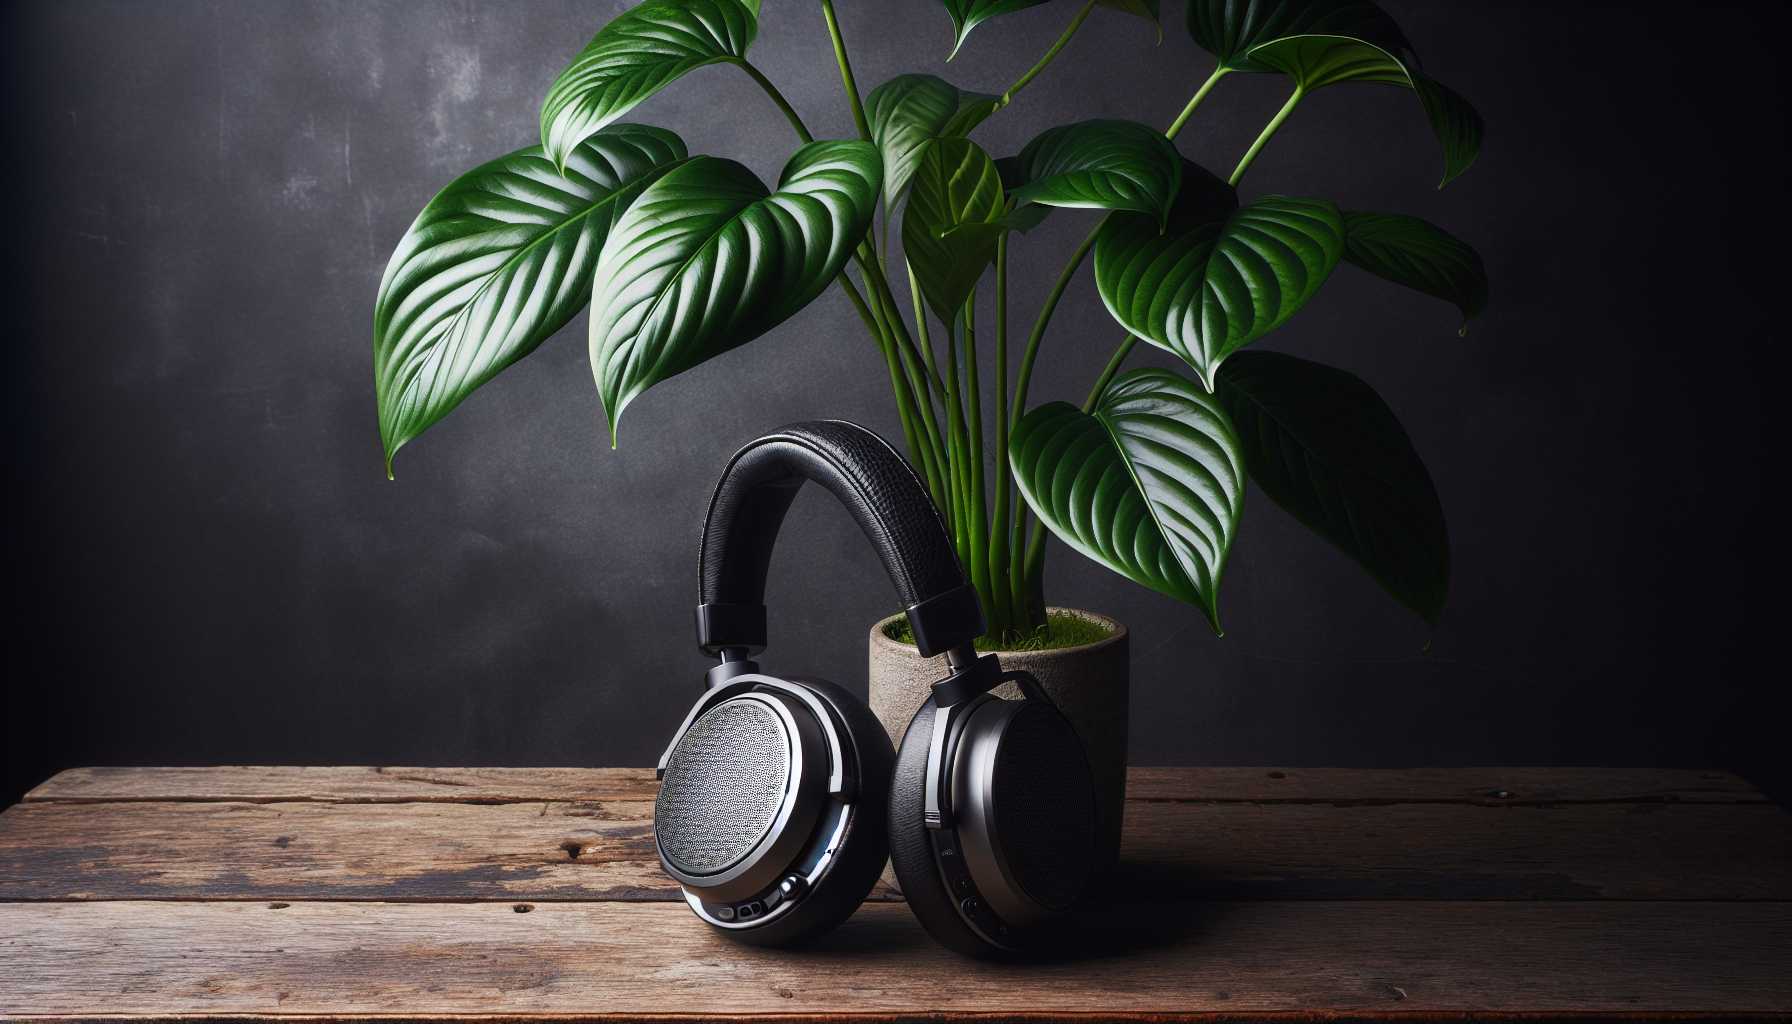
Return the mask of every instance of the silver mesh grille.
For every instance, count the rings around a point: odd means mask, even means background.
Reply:
[[[758,700],[738,699],[727,701],[702,716],[680,740],[668,764],[655,806],[655,834],[666,859],[677,869],[693,876],[719,873],[742,860],[766,834],[784,799],[791,763],[789,740],[777,714]]]

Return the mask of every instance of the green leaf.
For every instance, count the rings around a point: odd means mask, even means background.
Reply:
[[[1232,70],[1258,72],[1277,70],[1258,61],[1251,51],[1258,46],[1291,36],[1312,35],[1352,36],[1395,52],[1409,52],[1412,48],[1395,21],[1370,0],[1188,0],[1187,26],[1196,43],[1219,59],[1221,66]]]
[[[737,0],[646,0],[607,23],[555,81],[543,102],[540,118],[543,149],[560,166],[575,146],[684,74],[711,63],[742,60],[757,31],[757,5]]]
[[[1012,13],[1042,4],[1047,0],[941,0],[954,24],[954,41],[948,60],[955,56],[970,32],[978,25],[991,18]]]
[[[1343,259],[1382,278],[1457,305],[1464,319],[1461,331],[1466,335],[1468,324],[1487,307],[1488,282],[1481,256],[1464,242],[1419,218],[1400,215],[1345,211],[1346,246]]]
[[[960,137],[930,142],[915,173],[902,230],[904,252],[925,297],[941,319],[950,322],[973,291],[984,270],[992,261],[1003,226],[1005,199],[995,162],[976,144]]]
[[[685,145],[669,131],[638,125],[615,125],[586,140],[572,152],[564,176],[538,147],[527,148],[485,164],[455,180],[425,207],[397,247],[381,284],[375,310],[374,359],[379,419],[388,470],[398,449],[444,417],[466,397],[563,327],[588,301],[590,276],[598,253],[617,218],[644,187],[686,157]]]
[[[1092,559],[1149,588],[1202,608],[1218,632],[1217,590],[1242,510],[1245,470],[1238,439],[1221,405],[1196,385],[1166,370],[1148,369],[1128,373],[1111,383],[1092,416],[1062,401],[1041,406],[1024,415],[1009,445],[1014,476],[1030,507],[1058,537]]]
[[[884,167],[884,196],[886,204],[893,206],[906,188],[928,144],[938,138],[965,134],[993,110],[996,97],[960,90],[934,75],[908,74],[891,79],[873,90],[866,98],[866,108],[873,138],[881,151]]]
[[[1250,351],[1229,360],[1220,373],[1219,399],[1232,416],[1252,479],[1278,505],[1362,565],[1390,595],[1434,626],[1446,599],[1450,570],[1448,535],[1441,504],[1429,474],[1393,412],[1365,381],[1343,371],[1282,354]]]
[[[1160,132],[1141,124],[1120,120],[1090,120],[1048,129],[1029,143],[1012,165],[1015,204],[1032,203],[1049,206],[1138,212],[1155,216],[1162,223],[1179,192],[1183,160],[1169,140]]]
[[[1413,88],[1418,94],[1434,133],[1443,149],[1445,161],[1444,175],[1438,187],[1442,187],[1468,170],[1477,159],[1485,131],[1485,124],[1480,114],[1465,98],[1433,79],[1415,73],[1411,76]]]
[[[1287,73],[1304,92],[1355,80],[1407,87],[1417,95],[1442,150],[1445,166],[1440,188],[1467,170],[1477,158],[1484,131],[1482,118],[1464,98],[1420,72],[1411,45],[1392,18],[1368,0],[1190,0],[1188,26],[1197,43],[1220,59],[1221,66],[1232,70]]]
[[[1322,200],[1266,197],[1231,211],[1213,197],[1223,195],[1208,181],[1183,191],[1197,195],[1195,202],[1179,201],[1167,230],[1160,234],[1156,218],[1137,214],[1114,214],[1099,232],[1093,253],[1097,287],[1113,318],[1133,334],[1175,354],[1194,368],[1211,391],[1216,371],[1229,355],[1281,326],[1315,294],[1337,264],[1344,247],[1343,218],[1334,204]]]
[[[617,421],[629,403],[649,387],[762,335],[807,305],[832,282],[871,224],[880,185],[880,163],[875,146],[861,141],[822,141],[801,147],[785,168],[777,192],[770,192],[747,168],[726,159],[698,156],[649,186],[614,226],[597,262],[590,329],[590,360],[615,443]]]
[[[1146,19],[1159,27],[1159,38],[1161,42],[1161,20],[1159,0],[1099,0],[1097,5]]]

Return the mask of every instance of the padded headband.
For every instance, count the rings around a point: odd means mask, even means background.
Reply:
[[[876,549],[906,609],[919,652],[930,657],[967,644],[986,630],[980,604],[961,567],[941,517],[910,465],[873,431],[841,420],[792,424],[747,444],[732,457],[714,491],[703,530],[699,568],[700,590],[696,617],[699,646],[715,657],[728,648],[754,654],[766,644],[764,592],[772,551],[782,522],[798,490],[807,480],[819,483],[839,498]]]

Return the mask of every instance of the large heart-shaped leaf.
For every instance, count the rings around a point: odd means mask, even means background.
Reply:
[[[1448,536],[1441,504],[1430,476],[1397,418],[1371,387],[1350,373],[1282,354],[1249,351],[1229,360],[1220,372],[1219,399],[1232,416],[1251,476],[1271,499],[1366,568],[1372,577],[1403,605],[1435,625],[1447,595],[1450,567]]]
[[[1016,182],[1011,198],[1017,203],[1034,203],[1046,206],[1140,212],[1164,219],[1179,193],[1183,161],[1174,146],[1161,132],[1132,121],[1095,119],[1052,128],[1033,139],[1013,162],[1012,172]]]
[[[1099,232],[1094,250],[1095,281],[1105,304],[1117,321],[1135,335],[1180,357],[1199,373],[1210,390],[1220,364],[1232,353],[1278,328],[1312,298],[1337,264],[1345,245],[1342,215],[1330,201],[1271,196],[1230,211],[1210,198],[1193,204],[1180,201],[1167,230],[1160,233],[1156,218],[1138,214],[1114,214]],[[1222,195],[1208,182],[1196,190],[1196,195]]]
[[[1147,587],[1201,608],[1218,631],[1217,590],[1242,509],[1245,469],[1237,437],[1221,405],[1193,383],[1166,370],[1148,369],[1125,374],[1109,386],[1092,415],[1064,402],[1045,404],[1024,415],[1010,443],[1010,459],[1016,480],[1030,507],[1057,536],[1094,560]]]
[[[521,150],[477,168],[454,181],[425,207],[399,244],[384,275],[375,309],[374,358],[379,418],[388,471],[396,451],[445,416],[467,396],[558,331],[586,303],[595,260],[615,220],[644,187],[687,156],[683,143],[671,132],[639,125],[614,125],[574,148],[563,175],[537,146]]]
[[[1480,116],[1464,98],[1420,72],[1409,41],[1390,16],[1367,0],[1189,0],[1188,26],[1197,43],[1220,59],[1221,66],[1232,70],[1285,73],[1305,92],[1342,82],[1363,81],[1397,85],[1415,91],[1444,154],[1445,168],[1440,188],[1468,169],[1477,157],[1485,127]]]
[[[762,335],[804,307],[832,282],[869,227],[880,188],[880,161],[874,145],[857,141],[822,141],[801,147],[785,168],[777,191],[771,192],[744,166],[721,158],[697,157],[668,173],[646,189],[614,226],[596,264],[589,355],[614,442],[617,422],[628,403],[651,386]]]
[[[737,0],[647,0],[610,21],[556,79],[543,102],[540,118],[542,144],[549,157],[562,166],[568,154],[582,141],[691,70],[713,63],[742,60],[757,31],[757,4]]]
[[[895,205],[922,159],[928,143],[938,138],[965,134],[994,108],[996,97],[963,91],[933,75],[906,73],[880,85],[866,97],[865,105],[873,138],[883,157],[885,203]]]
[[[954,28],[954,41],[948,60],[955,56],[966,38],[975,27],[988,19],[1040,5],[1047,0],[941,0],[952,20]]]
[[[1004,195],[995,162],[977,144],[963,138],[945,138],[929,143],[916,171],[902,229],[904,252],[926,299],[941,319],[950,322],[971,294],[986,267],[992,262],[999,237],[1003,229]]]
[[[1259,72],[1277,70],[1254,59],[1251,51],[1258,46],[1288,37],[1314,34],[1357,37],[1398,53],[1412,50],[1398,24],[1371,0],[1189,0],[1186,13],[1189,32],[1198,45],[1219,59],[1220,66],[1231,70]]]
[[[1466,334],[1468,323],[1484,310],[1488,300],[1488,282],[1482,259],[1474,249],[1452,235],[1419,218],[1401,215],[1359,212],[1344,213],[1346,233],[1345,260],[1387,280],[1455,304],[1464,316],[1462,332]]]

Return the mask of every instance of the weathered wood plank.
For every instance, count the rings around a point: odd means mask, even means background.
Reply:
[[[1389,769],[1309,768],[1204,768],[1150,767],[1129,769],[1128,800],[1159,800],[1367,804],[1396,803],[1465,803],[1490,806],[1521,806],[1539,804],[1627,802],[1765,802],[1767,797],[1733,773],[1713,770],[1546,767],[1393,768]]]
[[[1345,769],[1218,767],[1214,768],[1133,768],[1128,775],[1131,800],[1382,803],[1409,802],[1453,802],[1495,805],[1590,802],[1762,802],[1766,798],[1743,780],[1724,771],[1582,768]],[[650,770],[605,768],[216,767],[212,768],[80,768],[62,772],[25,796],[27,802],[68,801],[401,802],[525,803],[555,801],[651,800],[657,788]]]
[[[651,768],[481,768],[228,766],[216,767],[75,768],[58,774],[25,795],[24,802],[198,801],[364,803],[432,802],[459,803],[537,803],[549,801],[653,800],[658,788]]]
[[[478,805],[446,803],[365,804],[176,802],[66,803],[51,801],[16,806],[0,815],[0,900],[190,899],[369,900],[676,900],[677,891],[658,869],[652,840],[650,803],[639,801]],[[1125,873],[1113,884],[1148,886],[1165,899],[1792,899],[1792,817],[1775,806],[1655,803],[1493,807],[1464,804],[1330,805],[1134,801],[1128,808]]]
[[[1782,956],[1792,945],[1792,906],[1777,904],[1268,903],[1215,904],[1166,920],[1152,906],[1128,907],[1085,929],[1086,948],[1064,950],[1057,961],[1021,967],[971,963],[937,948],[899,905],[868,906],[821,949],[800,956],[727,945],[670,904],[540,904],[525,913],[492,904],[130,904],[0,904],[0,1013],[169,1017],[185,1014],[379,1015],[416,1020],[455,1014],[623,1017],[683,1014],[908,1017],[929,1014],[1051,1019],[1070,1014],[1161,1020],[1181,1015],[1336,1014],[1792,1014],[1792,979]]]

